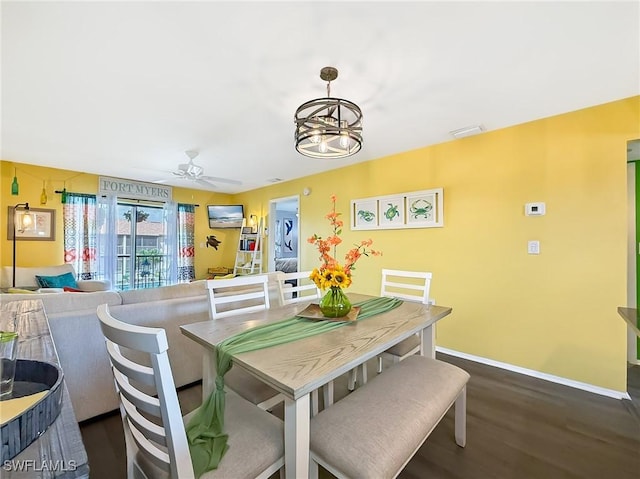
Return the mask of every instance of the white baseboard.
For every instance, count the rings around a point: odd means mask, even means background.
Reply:
[[[610,397],[616,399],[631,399],[629,395],[626,391],[618,391],[600,387],[586,383],[548,374],[533,370],[520,367],[514,365],[464,353],[436,346],[436,351],[445,354],[480,363],[525,375],[541,379],[594,393],[600,395]]]

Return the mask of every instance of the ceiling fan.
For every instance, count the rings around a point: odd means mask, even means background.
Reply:
[[[198,156],[199,152],[193,150],[189,150],[185,152],[189,159],[189,163],[183,163],[178,165],[178,169],[172,172],[174,176],[188,180],[190,180],[205,186],[216,186],[213,182],[239,185],[243,183],[241,181],[204,175],[204,169],[202,166],[195,164],[193,160]]]

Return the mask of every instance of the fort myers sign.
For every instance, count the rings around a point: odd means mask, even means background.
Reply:
[[[164,202],[171,201],[172,197],[172,187],[168,186],[151,183],[139,182],[122,179],[106,177],[99,177],[99,184],[98,195],[116,196],[122,198],[141,199],[152,200]]]

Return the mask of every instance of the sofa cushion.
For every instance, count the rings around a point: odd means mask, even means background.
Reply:
[[[105,303],[111,306],[121,304],[121,299],[119,294],[114,291],[106,291],[102,292],[66,293],[41,294],[37,299],[42,299],[45,309],[50,318],[59,315],[65,315],[74,312],[86,310],[90,310],[94,313],[98,306]],[[32,295],[30,299],[34,299]]]
[[[63,274],[55,276],[49,276],[35,275],[37,281],[40,287],[45,288],[59,288],[70,287],[76,289],[79,287],[74,276],[72,272],[68,272]]]
[[[122,304],[142,303],[146,302],[157,301],[196,296],[205,296],[207,292],[205,284],[205,280],[201,280],[188,283],[184,283],[154,288],[139,289],[120,291],[120,295],[122,298]]]

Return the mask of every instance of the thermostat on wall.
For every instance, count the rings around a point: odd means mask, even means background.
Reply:
[[[545,202],[536,202],[534,203],[527,203],[525,206],[525,212],[526,216],[540,216],[545,214]]]

